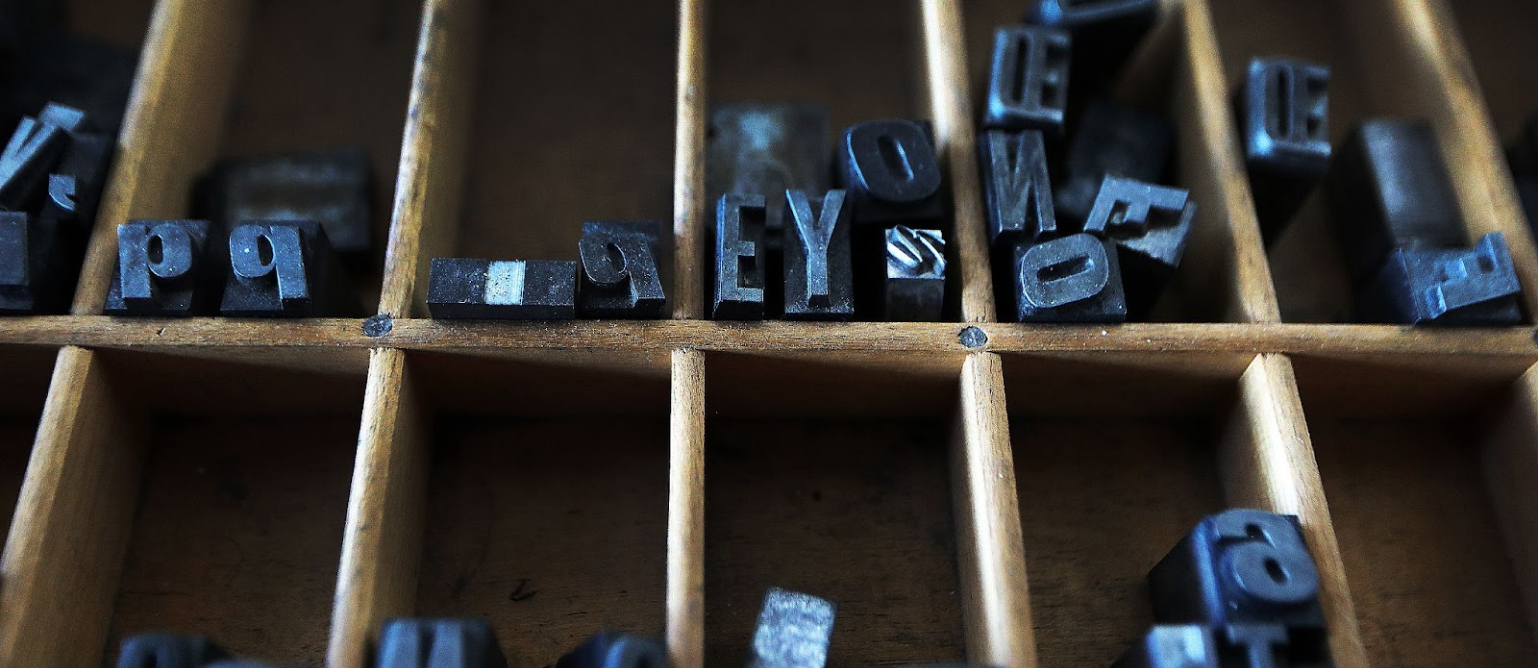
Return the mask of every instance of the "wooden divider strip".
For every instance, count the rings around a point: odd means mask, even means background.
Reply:
[[[705,283],[708,272],[705,227],[710,221],[710,203],[706,202],[705,170],[706,130],[708,123],[706,70],[708,45],[707,0],[679,0],[674,191],[674,223],[675,255],[673,317],[677,319],[699,319],[705,316]]]
[[[378,313],[393,317],[426,316],[425,296],[431,258],[451,255],[456,240],[466,173],[476,79],[480,58],[481,0],[426,0],[424,7],[398,174]]]
[[[977,160],[975,120],[969,96],[964,25],[959,2],[955,0],[920,0],[922,47],[928,111],[934,125],[938,153],[950,183],[954,225],[948,243],[956,245],[958,266],[949,267],[947,280],[961,282],[961,317],[964,322],[992,322],[996,320],[987,232]]]
[[[75,314],[100,314],[116,265],[116,226],[134,218],[182,218],[187,214],[192,183],[218,154],[233,94],[233,87],[243,52],[251,0],[159,0],[144,45],[117,146],[117,152],[100,205],[73,304]]]
[[[1328,509],[1291,362],[1281,354],[1259,354],[1239,379],[1240,403],[1231,420],[1219,456],[1227,499],[1232,506],[1257,508],[1298,516],[1303,525],[1305,538],[1318,567],[1321,581],[1320,595],[1335,665],[1341,668],[1367,668],[1368,662],[1349,590],[1346,573]]]
[[[89,668],[100,665],[107,638],[142,477],[145,424],[113,389],[97,352],[67,346],[59,353],[0,569],[0,668]]]
[[[1498,415],[1492,429],[1483,437],[1482,460],[1484,477],[1511,556],[1529,623],[1538,636],[1538,489],[1532,482],[1538,475],[1538,366],[1534,366],[1514,383],[1509,403]]]
[[[416,395],[404,350],[378,349],[373,352],[368,376],[360,434],[352,482],[333,613],[327,663],[330,668],[362,668],[383,621],[394,616],[408,616],[414,611],[426,509],[430,443],[429,416]]]
[[[675,350],[671,359],[670,457],[667,533],[665,637],[671,668],[702,668],[704,661],[704,541],[705,363],[704,354],[697,350]]]
[[[1036,668],[1037,660],[1031,616],[1023,541],[1001,361],[995,353],[971,354],[963,364],[960,380],[960,407],[951,451],[953,505],[957,529],[958,560],[969,663],[1010,668]]]

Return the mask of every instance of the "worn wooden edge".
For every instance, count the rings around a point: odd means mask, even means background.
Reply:
[[[948,176],[953,210],[953,222],[948,242],[956,245],[957,266],[950,267],[948,280],[961,280],[961,318],[967,322],[992,322],[996,319],[987,231],[980,182],[974,115],[969,94],[965,27],[959,0],[920,0],[923,68],[928,111],[934,125],[937,153]]]
[[[705,578],[704,568],[705,514],[704,506],[705,424],[705,355],[698,350],[678,349],[671,354],[670,450],[666,569],[665,640],[671,668],[702,668],[704,662]]]
[[[703,318],[707,269],[706,226],[709,220],[709,204],[706,200],[705,169],[706,134],[708,121],[707,101],[708,2],[704,0],[679,0],[676,99],[676,119],[674,189],[673,193],[675,254],[673,317],[679,319]]]
[[[184,218],[189,207],[191,188],[198,174],[205,170],[218,154],[233,95],[236,73],[243,53],[250,0],[162,0],[157,2],[141,55],[116,152],[84,260],[72,310],[76,314],[100,314],[117,264],[116,226],[131,219]]]
[[[476,77],[479,65],[481,0],[427,0],[424,4],[399,166],[378,312],[391,317],[426,314],[425,299],[431,257],[451,256],[457,236],[467,168]]]
[[[1182,180],[1198,203],[1198,229],[1185,257],[1188,266],[1182,269],[1188,292],[1202,289],[1202,283],[1223,285],[1222,311],[1216,314],[1230,321],[1272,323],[1281,321],[1280,310],[1238,140],[1223,66],[1207,0],[1184,0],[1185,52],[1177,71],[1175,109],[1181,128],[1179,139]]]
[[[1226,497],[1233,506],[1252,507],[1298,516],[1320,575],[1320,599],[1329,633],[1329,642],[1335,665],[1341,668],[1366,668],[1368,664],[1342,560],[1290,360],[1281,354],[1259,354],[1240,378],[1239,406],[1232,416],[1220,449],[1219,458]]]
[[[140,488],[144,451],[144,424],[113,389],[96,352],[70,346],[60,351],[0,567],[0,668],[77,668],[101,665]]]
[[[1001,359],[995,354],[979,353],[967,357],[960,375],[959,409],[951,449],[953,508],[957,530],[958,563],[969,663],[1014,668],[1034,668],[1038,665],[1031,617],[1025,555]]]
[[[1443,157],[1454,184],[1459,204],[1471,239],[1492,232],[1503,233],[1509,246],[1516,272],[1524,289],[1523,302],[1530,318],[1538,313],[1538,250],[1523,213],[1506,162],[1502,146],[1450,8],[1445,0],[1365,0],[1341,4],[1349,17],[1359,52],[1372,55],[1358,59],[1380,108],[1393,108],[1397,116],[1415,115],[1426,118],[1435,126]]]
[[[1538,366],[1534,366],[1513,384],[1509,403],[1497,413],[1491,428],[1483,438],[1481,455],[1484,476],[1513,564],[1529,623],[1538,635],[1538,489],[1531,483],[1538,475]]]
[[[391,617],[408,616],[414,611],[426,513],[430,443],[429,415],[415,392],[404,350],[376,349],[371,356],[355,465],[352,478],[327,658],[329,668],[354,668],[365,665],[382,623]]]

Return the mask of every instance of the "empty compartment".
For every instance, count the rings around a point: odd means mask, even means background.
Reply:
[[[430,415],[425,444],[425,519],[413,614],[419,616],[485,618],[493,625],[511,666],[546,666],[599,631],[612,630],[661,637],[664,615],[669,450],[667,358],[549,353],[534,361],[423,353],[408,357],[415,394]]]
[[[1527,361],[1494,359],[1455,365],[1439,361],[1370,363],[1298,357],[1295,362],[1301,394],[1364,643],[1372,664],[1411,668],[1453,665],[1527,666],[1538,651],[1532,624],[1533,549],[1531,480],[1538,463],[1531,446],[1538,437],[1532,372],[1523,373]]]
[[[1033,623],[1040,665],[1067,668],[1099,668],[1111,664],[1146,633],[1154,619],[1145,576],[1204,517],[1241,504],[1229,501],[1240,482],[1224,480],[1222,461],[1249,446],[1241,441],[1253,416],[1240,402],[1238,380],[1251,359],[1241,355],[1173,355],[1163,359],[1105,354],[1066,356],[1005,355],[1004,370]]]
[[[344,526],[363,395],[364,361],[359,355],[306,360],[309,372],[213,360],[130,353],[101,353],[107,372],[123,422],[113,427],[122,448],[135,448],[140,469],[137,483],[111,489],[137,489],[123,564],[104,655],[111,664],[124,636],[152,630],[207,635],[233,653],[273,662],[318,665],[324,662],[327,630]]]
[[[0,346],[0,368],[6,369],[8,382],[0,385],[0,523],[1,537],[8,534],[29,460],[58,350],[50,347]]]
[[[705,490],[705,665],[735,665],[747,660],[762,599],[771,586],[831,599],[838,606],[829,653],[831,665],[900,665],[962,661],[965,654],[951,495],[949,455],[961,359],[947,356],[924,361],[889,356],[798,357],[710,354],[706,359]]]

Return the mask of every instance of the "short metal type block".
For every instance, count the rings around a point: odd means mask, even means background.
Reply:
[[[585,221],[579,246],[581,284],[578,293],[578,313],[585,318],[665,318],[667,301],[661,275],[662,261],[665,257],[663,226],[659,221]]]
[[[1250,509],[1232,509],[1205,518],[1149,572],[1148,581],[1155,619],[1160,623],[1219,625],[1250,623],[1273,623],[1293,627],[1323,628],[1324,623],[1319,602],[1320,577],[1306,545],[1297,517]]]
[[[47,177],[68,144],[68,132],[63,128],[33,117],[23,117],[0,154],[0,209],[7,211],[34,211],[47,182]]]
[[[58,221],[32,216],[22,212],[0,212],[0,315],[56,314],[67,312],[78,274],[78,254],[69,252],[62,241]]]
[[[1237,110],[1248,175],[1262,233],[1267,241],[1273,240],[1295,214],[1315,185],[1329,170],[1331,151],[1328,130],[1328,84],[1331,72],[1324,66],[1289,58],[1252,58],[1245,79],[1236,95]]]
[[[506,662],[493,629],[485,619],[395,619],[386,622],[382,627],[377,658],[372,668],[506,668]]]
[[[118,267],[113,276],[103,311],[109,315],[162,316],[212,315],[218,311],[225,273],[221,243],[210,243],[211,225],[208,221],[188,220],[136,220],[118,226]]]
[[[833,602],[807,594],[772,587],[766,595],[757,621],[747,668],[823,668],[826,664],[837,606]]]
[[[1454,248],[1466,245],[1466,234],[1452,182],[1444,163],[1431,125],[1424,121],[1370,119],[1355,128],[1335,153],[1325,187],[1332,207],[1333,222],[1353,278],[1359,286],[1371,279],[1394,248]]]
[[[108,167],[114,148],[114,137],[101,134],[78,133],[70,135],[68,143],[57,165],[48,177],[47,196],[42,209],[42,215],[67,222],[83,243],[94,221]]]
[[[576,308],[578,263],[566,261],[515,260],[510,261],[452,258],[434,258],[431,265],[427,301],[431,317],[441,319],[563,320],[576,318]]]
[[[989,129],[979,140],[979,153],[991,242],[995,253],[1012,248],[1021,242],[1045,239],[1057,233],[1056,217],[1044,143],[1041,133],[1033,130],[1015,133]]]
[[[712,318],[725,320],[762,320],[765,316],[765,214],[765,200],[763,196],[726,194],[717,203],[715,237],[715,263]]]
[[[854,262],[852,253],[850,207],[844,190],[831,190],[813,200],[804,191],[792,190],[785,193],[786,205],[784,277],[784,318],[792,320],[844,320],[854,317]]]
[[[1196,207],[1187,190],[1145,183],[1107,175],[1083,231],[1113,240],[1117,249],[1130,313],[1137,319],[1152,308],[1181,261],[1194,221]]]
[[[1113,664],[1113,668],[1329,668],[1333,666],[1321,637],[1314,630],[1297,630],[1274,624],[1235,624],[1211,628],[1201,625],[1162,625],[1151,628],[1144,638]]]
[[[145,633],[129,636],[122,641],[116,668],[202,668],[212,662],[228,659],[229,654],[205,637],[162,633]]]
[[[1071,38],[1066,31],[1041,26],[1018,25],[996,28],[992,63],[986,101],[985,127],[1012,131],[1035,130],[1055,140],[1063,136],[1068,93]]]
[[[342,290],[343,279],[337,275],[337,263],[323,228],[313,221],[257,221],[244,224],[230,231],[228,241],[230,273],[224,289],[220,310],[224,316],[247,317],[308,317],[352,315],[357,307],[347,305]]]
[[[1087,219],[1105,176],[1117,176],[1149,183],[1162,183],[1171,160],[1174,130],[1168,119],[1162,115],[1100,101],[1090,104],[1082,116],[1067,153],[1064,173],[1058,181],[1055,200],[1055,214],[1069,222],[1080,223]]]
[[[1075,98],[1086,98],[1107,89],[1158,18],[1161,0],[1032,0],[1027,13],[1027,23],[1067,30],[1072,35],[1073,45],[1071,67],[1074,76]]]
[[[856,224],[913,223],[939,223],[944,216],[941,194],[942,175],[928,124],[905,120],[877,120],[850,126],[842,135],[838,148],[839,186],[846,190],[854,206],[853,214]]]
[[[783,193],[788,190],[822,193],[830,188],[830,127],[827,107],[814,103],[732,103],[711,108],[706,157],[706,188],[708,201],[715,202],[724,194],[763,196],[766,204],[766,223],[769,229],[778,229],[785,221]]]
[[[1471,325],[1495,326],[1520,324],[1521,320],[1519,297],[1521,291],[1508,246],[1500,232],[1484,235],[1472,248],[1444,249],[1397,249],[1391,252],[1378,275],[1357,298],[1358,318],[1363,321],[1400,324]]]
[[[336,253],[353,259],[370,254],[374,246],[372,201],[373,181],[367,152],[360,148],[340,149],[264,156],[229,161],[214,168],[202,188],[207,199],[200,214],[213,220],[225,229],[250,220],[314,220],[324,228]]]
[[[1019,322],[1046,323],[1115,323],[1127,320],[1127,307],[1116,250],[1110,241],[1082,233],[1034,244],[1024,243],[1017,246],[1013,263],[1016,318]]]
[[[611,632],[599,632],[572,651],[561,657],[552,668],[668,668],[667,650],[661,642],[653,638],[631,634]]]
[[[931,322],[941,320],[945,311],[945,286],[947,264],[943,234],[937,230],[915,229],[899,225],[886,231],[886,270],[884,284],[884,317],[888,321]]]

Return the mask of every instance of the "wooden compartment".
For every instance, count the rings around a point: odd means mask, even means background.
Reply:
[[[57,349],[49,347],[0,347],[0,367],[7,370],[7,382],[0,386],[0,511],[3,515],[0,525],[7,535],[29,461],[32,446],[54,365]]]
[[[1410,667],[1469,662],[1493,666],[1527,666],[1537,650],[1533,625],[1533,497],[1529,482],[1538,464],[1532,450],[1538,419],[1532,405],[1534,375],[1518,365],[1372,364],[1300,358],[1297,365],[1300,388],[1367,653],[1373,664]]]

